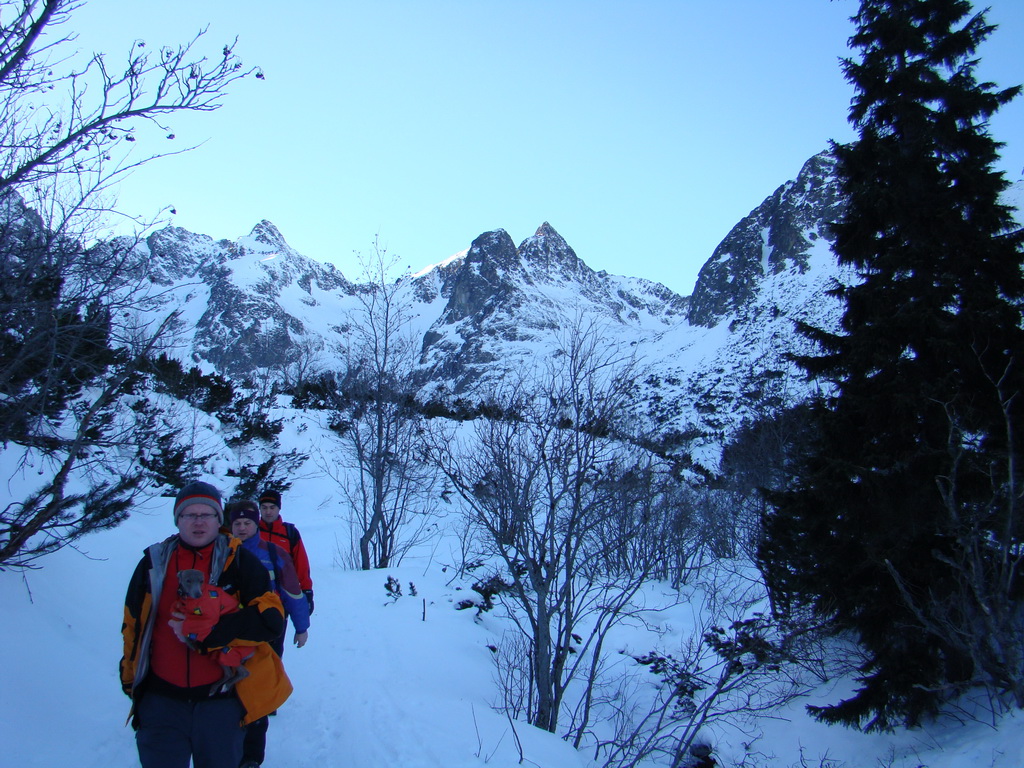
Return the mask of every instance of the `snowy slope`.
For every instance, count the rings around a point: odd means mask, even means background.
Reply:
[[[467,582],[452,581],[457,540],[439,540],[431,551],[387,571],[355,572],[339,566],[345,533],[344,514],[333,482],[308,468],[285,497],[283,515],[301,528],[312,560],[317,599],[308,645],[302,649],[287,648],[284,659],[296,691],[270,726],[267,767],[452,768],[536,766],[543,768],[581,768],[600,765],[556,737],[494,712],[497,695],[490,645],[500,645],[511,628],[497,610],[475,623],[471,611],[457,611],[453,605],[466,594]],[[0,734],[4,766],[104,768],[136,764],[132,731],[124,725],[129,706],[116,677],[123,592],[143,548],[172,532],[170,498],[152,498],[115,531],[88,537],[77,550],[66,549],[44,560],[43,569],[24,573],[0,572],[0,592],[9,640],[6,664],[0,665]],[[927,768],[1017,768],[1024,763],[1024,745],[1020,717],[1009,717],[995,728],[983,722],[949,723],[917,732],[870,736],[809,722],[798,706],[749,723],[716,726],[710,733],[721,766],[798,766]],[[699,595],[664,614],[652,614],[651,633],[643,637],[634,626],[616,642],[633,653],[683,642],[701,623]],[[403,596],[390,599],[383,585],[389,574],[402,583]],[[838,691],[828,686],[815,697],[834,701]]]

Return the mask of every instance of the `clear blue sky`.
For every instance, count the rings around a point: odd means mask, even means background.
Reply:
[[[261,66],[267,79],[237,83],[220,111],[173,121],[178,143],[207,142],[191,153],[152,163],[121,185],[120,204],[129,213],[147,215],[173,204],[175,225],[219,239],[245,236],[261,218],[274,222],[291,245],[313,259],[333,262],[352,278],[359,274],[353,251],[369,253],[375,236],[414,271],[463,249],[481,232],[504,227],[518,244],[548,220],[592,268],[660,281],[681,294],[691,293],[697,272],[730,228],[832,140],[851,139],[846,113],[852,90],[838,71],[857,7],[855,0],[438,0],[313,0],[289,5],[263,0],[91,0],[72,18],[82,52],[105,51],[119,61],[136,37],[151,47],[182,42],[209,24],[204,50],[217,57],[224,42],[239,36],[237,50],[246,64]],[[992,0],[989,20],[1001,26],[981,49],[981,76],[1003,87],[1024,82],[1024,1]],[[1018,99],[996,116],[991,132],[1007,145],[1004,168],[1013,182],[1024,176],[1024,99]]]

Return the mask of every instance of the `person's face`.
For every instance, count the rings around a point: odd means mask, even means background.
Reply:
[[[264,522],[272,523],[277,519],[280,513],[280,508],[278,505],[268,502],[264,502],[260,504],[260,515]]]
[[[232,524],[232,534],[239,539],[245,541],[257,533],[257,523],[249,518],[241,517],[235,520]]]
[[[188,504],[178,517],[176,523],[181,539],[190,546],[197,547],[203,547],[212,542],[218,534],[220,525],[219,515],[209,506],[199,503]]]

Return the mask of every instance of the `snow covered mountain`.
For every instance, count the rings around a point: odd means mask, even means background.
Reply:
[[[503,230],[481,234],[461,255],[399,281],[396,299],[409,309],[419,352],[414,378],[422,398],[480,399],[501,383],[540,366],[572,323],[594,323],[610,346],[634,352],[643,369],[633,405],[636,421],[653,437],[713,469],[724,438],[739,425],[806,396],[805,385],[785,357],[804,343],[793,331],[793,319],[834,328],[840,307],[825,293],[834,280],[845,280],[830,252],[826,226],[841,206],[829,156],[818,155],[733,228],[704,266],[691,297],[679,296],[656,282],[592,271],[547,222],[517,247]],[[126,395],[124,412],[151,398],[167,419],[157,431],[182,437],[227,494],[245,467],[259,465],[271,454],[309,453],[305,466],[291,473],[287,517],[299,523],[317,571],[317,611],[310,645],[285,656],[297,692],[271,731],[271,755],[278,765],[469,766],[572,768],[601,764],[594,755],[491,709],[497,704],[494,653],[516,633],[508,617],[454,610],[472,589],[473,571],[458,575],[466,544],[449,499],[441,493],[429,543],[385,573],[410,589],[400,598],[384,590],[385,571],[360,572],[344,567],[352,517],[332,422],[279,398],[269,407],[282,430],[274,446],[238,439],[238,426],[162,392]],[[170,532],[169,502],[155,485],[144,493],[122,525],[48,556],[45,569],[0,578],[0,592],[12,626],[31,627],[31,640],[0,673],[0,690],[26,692],[0,700],[0,736],[18,766],[127,764],[135,758],[131,730],[121,727],[128,707],[114,672],[120,599],[95,600],[96,594],[120,595],[142,548]],[[183,330],[173,351],[187,366],[266,381],[314,350],[320,369],[338,368],[366,285],[295,252],[272,223],[263,221],[239,241],[217,241],[173,227],[156,232],[138,246],[148,266],[133,284],[143,286],[154,318],[181,309]],[[856,681],[831,679],[785,709],[751,719],[728,717],[709,728],[719,765],[917,766],[1020,765],[1024,759],[1016,713],[999,725],[971,720],[893,734],[866,734],[816,723],[803,710],[803,704],[833,702]],[[644,621],[623,627],[606,643],[613,670],[656,645],[671,650],[700,637],[733,576],[752,581],[731,563],[693,583],[672,610],[656,609],[665,592],[661,581],[646,585]],[[35,490],[47,464],[35,456],[25,461],[16,447],[0,458],[11,499]],[[42,737],[52,717],[53,690],[60,690],[72,717],[61,740]],[[24,207],[13,209],[14,235],[28,238],[39,223]],[[646,672],[623,680],[645,691],[654,690]],[[1009,201],[1024,203],[1024,186]]]
[[[504,229],[480,234],[465,252],[437,266],[401,279],[397,300],[410,310],[420,352],[415,378],[422,400],[480,399],[554,350],[561,333],[575,323],[595,326],[609,344],[635,353],[644,371],[638,390],[635,414],[652,440],[669,440],[713,464],[717,443],[740,423],[803,397],[803,388],[784,355],[802,348],[803,341],[792,332],[796,318],[832,328],[839,308],[823,291],[838,276],[826,228],[841,208],[830,155],[812,157],[796,175],[735,226],[702,269],[691,297],[680,296],[657,282],[593,271],[547,221],[517,247]],[[179,352],[182,358],[229,375],[250,376],[260,369],[285,367],[310,346],[322,350],[319,365],[338,369],[337,350],[344,348],[358,292],[366,289],[331,266],[316,263],[293,250],[271,222],[263,221],[237,242],[219,241],[172,227],[154,233],[140,247],[148,252],[151,280],[165,291],[164,305],[179,305],[192,328]]]

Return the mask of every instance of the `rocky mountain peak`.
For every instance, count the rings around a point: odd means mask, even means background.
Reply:
[[[831,243],[829,224],[840,217],[843,201],[834,173],[835,159],[829,152],[823,152],[807,160],[795,180],[784,184],[731,230],[700,271],[691,300],[688,319],[694,325],[711,327],[750,301],[765,277],[791,269],[802,273],[807,267],[807,256],[814,241],[823,238]]]
[[[564,239],[548,222],[544,222],[534,235],[521,243],[518,250],[518,255],[523,265],[539,269],[551,276],[570,278],[589,277],[590,271]]]
[[[499,270],[513,269],[517,265],[516,248],[514,242],[504,229],[498,229],[493,231],[485,232],[474,239],[466,256],[466,264],[476,264],[480,270],[489,273]]]
[[[578,257],[564,239],[548,222],[544,222],[533,235],[522,242],[518,248],[503,228],[481,234],[473,242],[464,259],[459,262],[457,268],[446,274],[442,293],[450,298],[444,314],[447,322],[456,322],[471,317],[482,319],[498,306],[515,307],[524,286],[531,286],[541,282],[573,280],[588,284],[594,274]]]
[[[508,281],[505,276],[518,270],[519,261],[515,244],[504,228],[480,234],[473,241],[464,259],[459,262],[457,268],[446,275],[441,292],[449,297],[445,315],[448,322],[458,322],[466,318],[483,314],[485,305],[493,304],[496,296],[504,294]]]
[[[251,231],[249,237],[257,242],[271,247],[277,249],[291,249],[278,229],[273,223],[267,220],[262,220]]]
[[[149,252],[149,263],[148,268],[150,279],[157,284],[168,285],[179,280],[210,274],[227,260],[223,245],[215,242],[210,236],[193,233],[183,228],[172,226],[168,226],[150,234],[141,246]]]
[[[555,229],[551,226],[549,222],[545,221],[536,231],[535,236],[539,237],[546,236],[559,236]]]
[[[421,354],[411,375],[424,401],[483,397],[508,383],[525,377],[557,351],[562,335],[575,323],[589,323],[607,347],[634,353],[645,368],[633,404],[636,417],[648,423],[650,435],[671,435],[710,468],[721,436],[771,403],[773,408],[800,396],[786,354],[804,351],[792,330],[793,319],[830,329],[836,308],[822,297],[839,276],[828,246],[828,226],[841,209],[833,158],[825,154],[809,159],[795,180],[784,184],[733,229],[701,271],[692,301],[677,295],[657,282],[592,271],[548,221],[517,246],[504,229],[481,233],[465,251],[397,286],[397,301],[412,311]],[[346,364],[334,354],[350,337],[349,321],[366,287],[350,284],[338,270],[312,261],[291,249],[275,225],[265,219],[233,243],[167,226],[136,246],[147,268],[143,276],[155,285],[152,313],[178,311],[192,320],[179,343],[184,360],[237,377],[274,376],[315,358],[325,370],[339,370]],[[25,218],[12,208],[8,219]],[[638,238],[637,248],[651,247]]]

